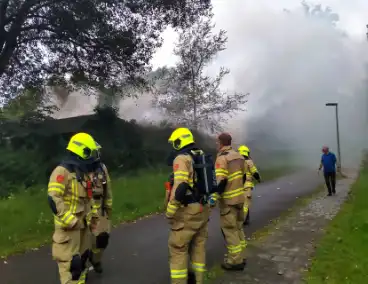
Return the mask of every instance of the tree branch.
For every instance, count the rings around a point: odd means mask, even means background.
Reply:
[[[8,6],[9,0],[2,0],[2,2],[0,6],[0,52],[2,51],[4,43],[6,39],[6,33],[5,29],[6,21],[6,11]]]

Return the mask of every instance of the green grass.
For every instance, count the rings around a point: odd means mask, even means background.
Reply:
[[[50,242],[51,236],[53,229],[53,220],[52,215],[47,203],[46,193],[46,188],[40,188],[38,187],[13,196],[6,200],[0,200],[0,257],[5,257],[16,253],[20,253],[30,249],[39,247]],[[152,171],[142,172],[122,178],[113,179],[112,183],[113,191],[113,225],[135,220],[140,217],[162,211],[163,207],[165,193],[163,185],[167,178],[167,171],[160,170]],[[269,169],[262,171],[262,177],[265,181],[273,179],[290,171],[286,168],[280,168],[276,169]]]
[[[22,252],[28,249],[38,247],[50,241],[53,228],[53,220],[52,215],[47,203],[46,192],[46,188],[34,189],[12,197],[7,200],[0,200],[0,257],[5,257],[11,254]],[[167,177],[167,173],[161,171],[151,172],[117,179],[113,183],[113,223],[114,225],[127,221],[131,221],[143,216],[160,211],[163,207],[165,192],[163,184]]]
[[[321,241],[317,246],[316,253],[310,270],[305,277],[306,283],[311,284],[359,284],[368,283],[368,208],[367,204],[368,196],[368,163],[366,162],[362,170],[358,179],[354,185],[347,201],[343,206],[341,210],[328,227]]]

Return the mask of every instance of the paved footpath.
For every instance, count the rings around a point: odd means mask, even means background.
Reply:
[[[317,240],[323,235],[324,229],[329,222],[338,212],[341,206],[347,198],[350,187],[357,177],[358,170],[352,170],[345,172],[347,178],[338,181],[336,189],[337,194],[331,197],[326,196],[327,190],[319,194],[318,197],[302,208],[288,217],[275,227],[271,234],[250,245],[248,259],[248,264],[244,272],[227,273],[220,278],[213,281],[213,284],[253,284],[257,283],[266,284],[296,284],[303,283],[302,279],[302,275],[308,268],[314,250],[314,246]]]
[[[97,276],[92,270],[88,284],[165,284],[169,283],[167,238],[168,240],[168,223],[162,215],[156,215],[133,223],[121,225],[113,231],[110,244],[106,252],[104,262],[105,270],[103,276]],[[249,234],[265,226],[274,218],[294,204],[296,198],[305,196],[311,193],[316,187],[322,183],[322,178],[317,176],[316,171],[304,171],[283,177],[271,182],[258,184],[254,192],[254,209],[251,214],[252,224],[246,229]],[[28,253],[24,255],[15,256],[8,259],[6,264],[0,260],[0,284],[23,284],[27,283],[48,284],[58,284],[56,264],[52,261],[49,247],[45,247],[37,251]],[[222,261],[225,250],[224,242],[220,231],[218,211],[214,210],[211,217],[209,229],[209,238],[207,246],[207,255],[209,267]]]

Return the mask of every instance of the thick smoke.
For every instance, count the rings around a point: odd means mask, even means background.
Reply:
[[[366,61],[368,53],[368,47],[363,37],[358,41],[350,38],[334,27],[326,17],[312,17],[305,14],[302,8],[287,12],[281,10],[277,12],[264,8],[258,11],[247,12],[245,2],[243,8],[239,1],[228,1],[226,8],[215,14],[217,20],[222,25],[218,27],[228,31],[228,49],[219,56],[216,65],[225,65],[231,69],[231,78],[227,81],[227,86],[239,91],[249,91],[251,95],[247,108],[248,112],[240,115],[234,123],[229,123],[228,128],[238,135],[238,140],[255,141],[264,147],[271,149],[290,149],[299,154],[300,160],[314,165],[318,162],[321,146],[327,143],[336,154],[336,132],[334,108],[324,106],[328,102],[339,102],[339,109],[342,162],[346,164],[357,158],[362,148],[367,146],[367,101]],[[225,18],[234,20],[225,22]]]
[[[246,112],[238,115],[229,122],[226,128],[234,134],[237,143],[249,142],[266,151],[275,150],[293,150],[301,162],[316,166],[319,158],[321,146],[327,144],[336,154],[336,132],[334,108],[324,106],[328,102],[339,102],[339,109],[342,164],[346,166],[359,157],[361,148],[367,147],[367,109],[368,105],[367,92],[368,83],[366,62],[368,53],[368,48],[364,34],[359,38],[351,38],[332,25],[326,14],[319,17],[307,16],[301,5],[287,12],[283,11],[282,1],[272,1],[273,10],[261,4],[255,9],[251,1],[229,1],[214,0],[215,21],[218,28],[227,30],[229,39],[227,50],[222,52],[211,67],[209,72],[216,72],[220,66],[228,67],[232,71],[222,87],[232,90],[251,93]],[[159,113],[151,108],[150,95],[146,94],[138,100],[131,99],[120,102],[120,115],[125,118],[133,118],[141,121],[147,119],[160,120]],[[68,102],[71,108],[78,105],[77,114],[92,113],[91,99],[81,96],[76,96],[78,101]],[[172,65],[173,61],[167,62],[159,61],[157,65]],[[166,49],[163,59],[167,59],[168,53]],[[68,109],[63,106],[62,113]],[[344,29],[340,23],[339,28]]]
[[[119,112],[119,116],[124,119],[129,120],[134,119],[142,124],[146,123],[150,123],[153,121],[162,121],[164,118],[157,109],[152,108],[151,103],[152,94],[145,93],[136,98],[127,98],[118,100],[117,105]],[[54,114],[54,117],[58,119],[69,117],[84,115],[90,115],[94,113],[94,109],[99,103],[99,94],[88,96],[81,92],[73,92],[68,95],[61,96],[57,93],[53,99],[53,103],[59,107],[59,111]]]

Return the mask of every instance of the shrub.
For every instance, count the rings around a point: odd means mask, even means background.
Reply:
[[[111,172],[121,175],[143,168],[160,166],[165,164],[171,148],[166,142],[173,129],[168,127],[144,126],[138,124],[134,121],[129,122],[118,118],[115,111],[110,109],[96,110],[97,115],[91,117],[81,126],[76,129],[70,124],[70,132],[57,133],[56,128],[52,134],[42,129],[42,124],[37,127],[37,133],[31,132],[29,134],[12,137],[10,145],[0,144],[0,181],[2,185],[0,192],[0,196],[5,197],[24,188],[28,188],[37,184],[46,183],[49,176],[54,167],[63,159],[67,143],[71,136],[77,132],[83,131],[91,134],[102,146],[102,153],[103,159]],[[203,146],[208,149],[212,142],[208,143],[210,138],[197,133],[195,135],[199,145]]]

